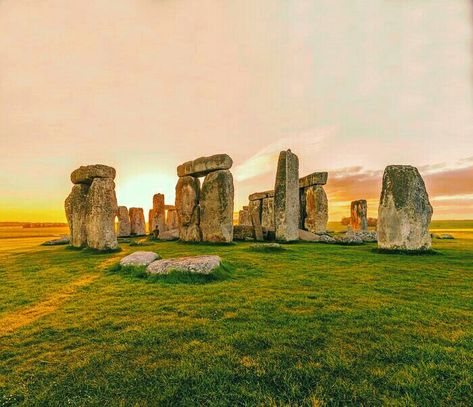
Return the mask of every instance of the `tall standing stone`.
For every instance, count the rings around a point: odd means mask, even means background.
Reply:
[[[250,226],[252,225],[250,217],[249,206],[245,206],[239,211],[238,224],[241,226]]]
[[[163,232],[166,230],[165,213],[165,198],[164,194],[157,193],[153,197],[153,202],[154,220],[155,224],[154,225],[153,231],[157,228],[159,232]]]
[[[166,229],[169,230],[173,230],[178,228],[179,226],[177,213],[176,209],[169,209],[167,210],[166,221]]]
[[[201,241],[202,236],[199,224],[200,224],[200,209],[199,205],[200,189],[200,183],[199,179],[192,176],[185,176],[180,177],[176,185],[176,194],[175,203],[178,219],[180,239],[184,241]]]
[[[316,234],[321,234],[326,233],[328,218],[328,201],[326,193],[322,185],[313,185],[304,189],[304,197],[303,202],[304,210],[304,228],[309,231]]]
[[[267,229],[274,230],[274,197],[267,197],[262,200],[261,217],[261,225],[262,227]]]
[[[65,203],[65,210],[71,234],[70,244],[75,247],[88,247],[99,250],[109,250],[118,248],[115,229],[115,219],[118,209],[115,192],[115,184],[113,180],[117,174],[114,168],[100,164],[82,166],[71,173],[71,181],[75,184]]]
[[[206,176],[202,186],[200,201],[201,213],[200,227],[202,232],[202,237],[203,241],[214,242],[231,242],[233,239],[233,221],[234,199],[234,193],[233,176],[229,170],[219,170],[210,173]]]
[[[131,228],[131,235],[142,236],[146,234],[146,227],[144,213],[143,208],[138,208],[134,207],[129,209],[130,222]]]
[[[89,191],[89,186],[85,184],[80,184],[78,185],[74,185],[70,194],[66,199],[65,204],[66,217],[69,225],[70,233],[70,245],[78,248],[87,246],[87,227],[86,229],[87,221],[87,195]]]
[[[275,185],[274,207],[275,221],[276,239],[282,241],[293,241],[298,240],[298,231],[300,211],[299,194],[299,166],[298,157],[289,150],[280,152],[278,163]]]
[[[429,250],[431,246],[431,237],[429,231],[429,226],[433,210],[422,178],[416,167],[399,165],[390,165],[384,170],[382,189],[378,213],[378,223],[377,227],[379,248],[389,250]]]
[[[112,250],[117,248],[118,244],[115,229],[115,219],[118,209],[115,191],[115,182],[110,178],[94,178],[87,195],[87,243],[88,247],[98,250]]]
[[[352,230],[357,231],[368,231],[367,206],[367,200],[357,200],[352,202],[351,203],[351,214],[350,223]]]
[[[118,209],[117,213],[118,221],[118,237],[126,237],[130,235],[131,234],[131,230],[130,219],[128,210],[126,206],[119,206]]]

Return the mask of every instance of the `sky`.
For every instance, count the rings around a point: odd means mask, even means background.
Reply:
[[[173,204],[177,165],[200,156],[226,152],[234,159],[235,211],[247,203],[248,194],[273,188],[278,153],[289,148],[299,156],[301,176],[316,171],[329,171],[327,190],[331,221],[349,215],[350,200],[367,198],[370,216],[376,217],[383,170],[388,164],[409,164],[418,167],[426,183],[436,219],[473,219],[473,133],[472,6],[469,0],[196,0],[0,0],[0,221],[65,221],[63,203],[71,188],[69,174],[80,165],[103,163],[117,168],[116,188],[119,205],[150,208],[154,193],[165,193],[167,204]]]

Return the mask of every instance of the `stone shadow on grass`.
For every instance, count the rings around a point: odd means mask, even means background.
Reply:
[[[433,249],[425,250],[410,250],[392,249],[394,250],[388,249],[374,248],[373,247],[372,252],[380,254],[395,255],[400,255],[423,256],[430,256],[441,255],[443,254]]]
[[[69,245],[64,249],[68,250],[80,252],[85,254],[100,255],[106,254],[117,253],[122,251],[122,247],[118,247],[115,249],[110,249],[100,250],[87,247],[76,247]]]

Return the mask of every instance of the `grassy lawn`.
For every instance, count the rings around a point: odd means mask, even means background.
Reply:
[[[356,247],[301,243],[288,245],[280,252],[254,252],[246,242],[227,246],[193,245],[174,242],[158,243],[142,248],[123,244],[121,253],[98,255],[56,247],[38,246],[45,239],[36,235],[0,239],[0,406],[19,405],[125,405],[309,405],[473,405],[473,229],[466,223],[452,241],[434,241],[435,255],[414,256],[377,254],[372,244]],[[121,257],[136,250],[154,250],[163,257],[202,254],[219,254],[224,260],[224,266],[213,278],[181,276],[147,278],[137,273],[118,271],[115,266]],[[439,224],[438,229],[452,229],[462,224]]]

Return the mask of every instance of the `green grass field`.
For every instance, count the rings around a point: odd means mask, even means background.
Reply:
[[[434,241],[435,255],[411,256],[401,254],[389,255],[374,252],[375,245],[369,244],[359,247],[301,243],[288,245],[280,252],[254,252],[246,242],[228,246],[192,245],[175,242],[158,243],[142,248],[123,244],[121,253],[97,255],[60,246],[46,247],[38,245],[48,238],[50,231],[0,232],[0,406],[21,405],[73,406],[236,405],[308,405],[425,405],[473,405],[473,222],[439,222],[431,227],[436,230],[453,230],[456,241]],[[173,274],[167,277],[148,278],[141,273],[119,270],[115,267],[121,257],[135,250],[154,250],[164,257],[200,254],[220,254],[225,265],[213,278]]]

